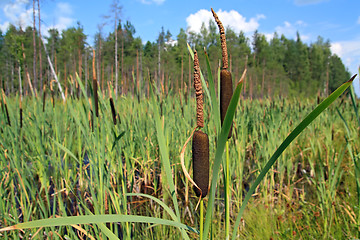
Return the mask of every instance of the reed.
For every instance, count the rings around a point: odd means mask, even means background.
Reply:
[[[2,92],[3,104],[4,106],[7,119],[7,122],[10,127],[11,125],[11,123],[9,114],[7,105],[5,93],[4,92],[2,88]]]

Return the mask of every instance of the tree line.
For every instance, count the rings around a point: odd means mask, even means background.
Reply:
[[[81,23],[60,32],[56,29],[51,29],[44,41],[34,25],[25,29],[11,25],[5,33],[0,31],[0,87],[8,94],[41,94],[43,90],[51,88],[58,89],[58,85],[54,85],[54,75],[51,69],[51,63],[66,96],[80,96],[76,77],[82,80],[88,92],[90,89],[88,84],[93,77],[97,79],[99,90],[106,92],[109,86],[114,89],[116,96],[127,95],[148,96],[151,84],[157,87],[158,92],[166,93],[192,93],[192,81],[193,63],[186,44],[198,51],[203,74],[207,76],[205,57],[205,51],[209,58],[213,76],[217,76],[221,52],[219,35],[215,23],[211,20],[207,28],[203,23],[200,33],[188,32],[181,28],[176,37],[162,28],[156,41],[143,43],[141,37],[135,37],[136,30],[132,23],[115,17],[113,31],[104,35],[102,25],[96,33],[92,47],[88,42]],[[329,41],[319,37],[316,42],[309,44],[303,43],[298,32],[296,39],[289,39],[282,35],[275,33],[270,40],[256,30],[251,39],[242,32],[238,34],[228,27],[226,35],[229,57],[229,69],[233,74],[234,82],[239,80],[243,71],[247,67],[247,78],[244,85],[244,98],[261,98],[275,96],[285,97],[293,95],[306,97],[317,95],[326,96],[351,76],[339,57],[331,52]]]

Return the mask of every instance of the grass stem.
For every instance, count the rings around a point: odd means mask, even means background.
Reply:
[[[204,213],[202,212],[204,211],[203,208],[204,208],[203,204],[204,206],[203,202],[203,198],[201,198],[200,203],[200,238],[198,239],[203,240],[203,217]]]
[[[230,227],[230,184],[230,171],[229,148],[229,141],[227,141],[226,144],[226,157],[225,176],[225,219],[225,233],[226,239],[229,239]]]

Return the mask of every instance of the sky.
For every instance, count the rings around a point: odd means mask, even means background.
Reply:
[[[141,38],[143,42],[149,41],[155,42],[163,26],[165,31],[169,30],[175,40],[181,28],[187,31],[199,32],[202,22],[208,23],[212,16],[210,9],[214,9],[225,26],[231,27],[237,33],[243,31],[250,39],[256,29],[270,40],[274,32],[285,35],[288,39],[295,39],[298,31],[303,42],[310,44],[316,42],[318,36],[330,41],[332,53],[337,54],[341,59],[352,75],[358,72],[360,61],[360,0],[251,0],[191,0],[119,0],[122,21],[130,21],[134,26],[136,31],[135,36]],[[106,36],[113,28],[113,23],[104,17],[114,15],[111,11],[112,0],[40,0],[42,30],[45,36],[48,28],[57,27],[60,31],[69,27],[76,26],[78,21],[83,27],[85,33],[88,37],[88,44],[93,45],[94,35],[101,29]],[[32,26],[32,0],[0,0],[0,29],[5,32],[10,23],[21,27]],[[357,77],[354,84],[357,95],[360,96],[359,76]]]

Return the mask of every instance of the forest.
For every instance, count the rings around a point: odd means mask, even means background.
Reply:
[[[42,93],[45,88],[57,89],[58,85],[54,85],[54,75],[49,64],[51,63],[64,91],[65,95],[75,95],[79,93],[75,79],[76,73],[86,86],[93,73],[92,68],[93,57],[95,57],[96,78],[100,88],[104,93],[109,82],[114,87],[116,96],[132,93],[149,96],[149,83],[156,82],[158,88],[167,94],[171,91],[175,93],[181,92],[186,93],[192,86],[192,61],[188,51],[187,44],[193,49],[197,49],[199,53],[200,66],[205,66],[205,52],[209,56],[211,68],[216,74],[221,56],[219,33],[214,21],[210,21],[208,29],[203,22],[200,33],[189,32],[182,27],[176,36],[162,28],[155,43],[148,41],[144,43],[140,37],[135,37],[136,30],[132,23],[115,18],[114,30],[106,35],[100,26],[93,43],[90,43],[82,25],[79,21],[76,27],[71,27],[60,32],[56,29],[50,29],[47,36],[42,36],[35,26],[30,26],[25,29],[12,25],[4,33],[0,31],[0,88],[4,89],[6,94],[14,94],[21,90],[25,95]],[[340,85],[344,79],[349,79],[350,75],[339,57],[331,52],[329,40],[324,40],[320,35],[315,43],[305,44],[298,33],[296,39],[288,39],[283,35],[279,36],[276,32],[269,41],[264,34],[255,31],[251,38],[245,36],[244,32],[236,33],[231,29],[227,27],[226,36],[229,52],[229,65],[235,79],[239,79],[243,70],[247,68],[247,80],[244,85],[244,97],[253,99],[276,96],[284,97],[294,95],[307,97],[312,96],[326,96]],[[21,83],[23,88],[18,88]]]

